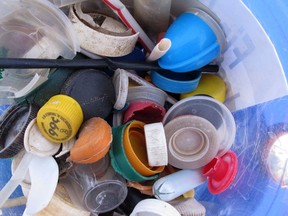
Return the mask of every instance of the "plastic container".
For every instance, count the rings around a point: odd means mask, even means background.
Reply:
[[[236,127],[234,118],[231,113],[226,106],[214,99],[210,97],[204,96],[197,96],[193,97],[187,98],[181,100],[172,106],[167,112],[163,120],[163,124],[165,125],[175,118],[180,116],[187,115],[194,115],[205,119],[209,121],[216,128],[218,136],[219,148],[217,155],[221,156],[227,152],[230,148],[234,142],[236,131]]]
[[[49,58],[53,59],[62,56],[69,59],[73,58],[80,49],[77,38],[71,23],[65,14],[48,1],[42,1],[38,0],[30,1],[26,0],[22,1],[15,0],[9,1],[1,1],[1,12],[4,11],[0,16],[0,21],[2,28],[0,31],[0,57],[5,58]],[[26,95],[43,83],[48,79],[48,74],[49,70],[45,69],[5,69],[2,73],[2,78],[0,81],[0,100],[3,103],[11,103],[16,98],[20,98]]]
[[[127,195],[127,188],[124,180],[121,176],[116,173],[110,165],[110,159],[108,155],[101,160],[89,165],[78,165],[68,176],[64,181],[64,185],[68,192],[72,200],[75,204],[80,206],[93,213],[103,213],[108,212],[119,206],[125,199]]]
[[[288,117],[286,112],[288,103],[286,78],[284,72],[288,75],[288,50],[288,31],[286,27],[288,20],[287,12],[288,7],[285,1],[279,1],[257,0],[253,1],[245,0],[218,1],[212,0],[201,0],[200,2],[205,3],[220,19],[229,43],[227,49],[224,53],[224,60],[221,65],[223,70],[219,73],[228,85],[227,92],[227,99],[225,103],[233,113],[237,127],[236,137],[232,148],[238,156],[239,162],[239,171],[232,185],[224,193],[217,195],[211,195],[205,184],[196,189],[196,197],[206,208],[206,215],[244,216],[275,215],[284,216],[288,214],[287,205],[288,194],[287,189],[283,182],[272,177],[266,167],[266,161],[262,157],[266,144],[280,133],[288,131]],[[188,0],[173,0],[171,9],[174,16],[193,6],[196,1]],[[0,160],[0,167],[6,175],[0,175],[0,188],[9,180],[10,160]],[[21,214],[23,207],[2,210],[4,215]],[[279,173],[287,173],[287,167],[284,167]],[[13,197],[21,195],[21,191],[17,190]]]

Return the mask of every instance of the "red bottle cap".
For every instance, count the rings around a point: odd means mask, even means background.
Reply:
[[[236,175],[238,168],[238,161],[237,156],[233,151],[229,150],[228,152],[223,155],[224,156],[214,158],[214,159],[203,168],[203,175],[208,177],[208,187],[209,191],[213,194],[218,194],[226,190],[231,184],[236,176]]]
[[[150,101],[139,101],[141,100],[137,101],[131,102],[124,114],[123,120],[123,124],[131,120],[136,120],[141,121],[147,124],[153,123],[160,122],[162,121],[166,112],[165,108],[162,106],[154,102]]]

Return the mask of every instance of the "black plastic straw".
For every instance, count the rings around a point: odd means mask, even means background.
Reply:
[[[145,71],[156,70],[154,71],[166,70],[162,68],[157,64],[153,63],[141,62],[128,62],[116,60],[108,59],[109,58],[101,59],[75,59],[71,60],[65,59],[39,59],[17,58],[0,58],[0,68],[7,69],[11,68],[16,69],[24,69],[47,68],[58,68],[85,69],[92,68],[97,69],[101,69],[108,68],[112,70],[116,70],[118,68],[129,70],[134,70]],[[218,72],[220,66],[216,65],[208,65],[198,69],[198,71],[205,72]]]

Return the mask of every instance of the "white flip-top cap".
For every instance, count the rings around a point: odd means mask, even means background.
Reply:
[[[56,154],[59,150],[61,146],[61,145],[50,141],[43,136],[38,127],[36,123],[36,118],[30,122],[25,131],[24,138],[24,146],[26,151],[39,156],[51,156]]]
[[[140,201],[135,207],[133,211],[130,215],[131,216],[175,216],[180,216],[180,214],[173,206],[166,202],[161,200],[153,199],[147,199]]]

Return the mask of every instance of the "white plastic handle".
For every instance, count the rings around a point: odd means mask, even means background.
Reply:
[[[3,188],[0,192],[0,209],[8,199],[13,192],[14,192],[17,187],[23,180],[24,179],[27,172],[30,164],[34,157],[32,154],[28,153],[25,153],[21,161],[11,178],[8,182]]]

